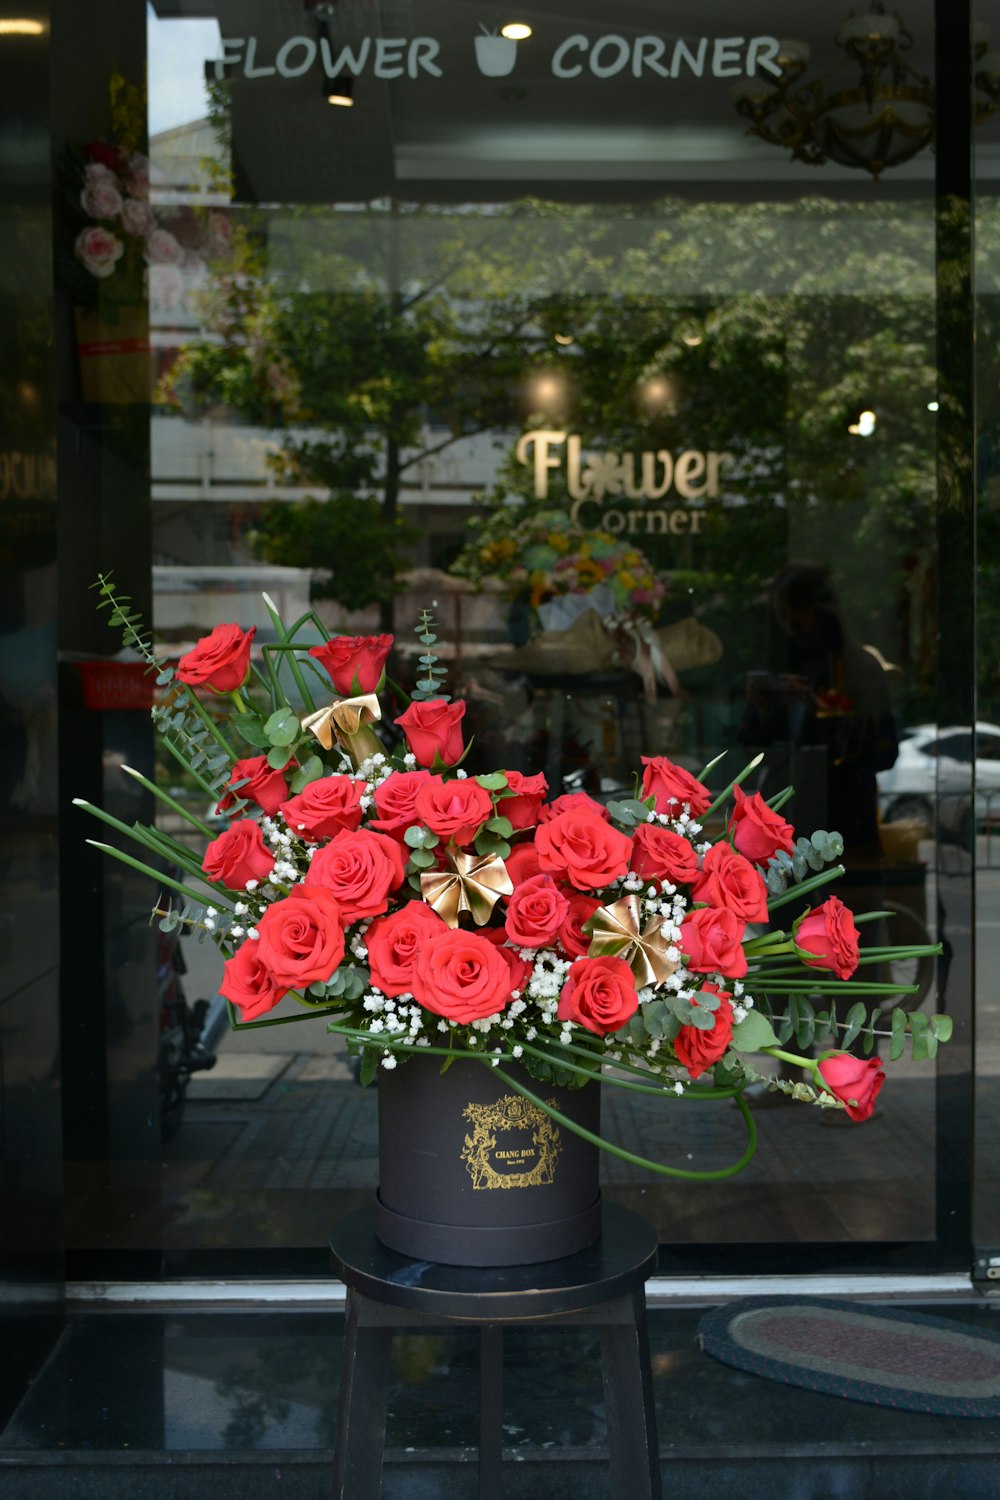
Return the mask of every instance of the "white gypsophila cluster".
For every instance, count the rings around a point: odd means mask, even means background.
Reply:
[[[416,756],[411,752],[407,752],[403,757],[403,764],[408,771],[416,769],[417,765]]]

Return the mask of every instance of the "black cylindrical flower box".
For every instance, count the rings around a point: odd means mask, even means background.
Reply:
[[[376,1234],[384,1245],[414,1259],[466,1266],[497,1266],[535,1263],[571,1255],[598,1240],[601,1230],[597,1148],[523,1098],[490,1067],[468,1059],[455,1062],[442,1074],[440,1057],[414,1055],[393,1070],[380,1069],[378,1081],[380,1181],[375,1210]],[[600,1085],[594,1082],[575,1090],[537,1081],[514,1063],[503,1068],[556,1110],[593,1132],[600,1128]]]

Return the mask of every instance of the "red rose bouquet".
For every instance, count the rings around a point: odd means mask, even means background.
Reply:
[[[861,978],[863,967],[939,951],[935,948],[859,947],[858,925],[882,914],[855,915],[821,888],[842,873],[840,836],[822,831],[799,837],[781,815],[790,788],[769,799],[742,790],[753,764],[717,790],[706,784],[717,762],[697,776],[659,756],[644,756],[634,795],[604,805],[584,794],[554,795],[543,777],[500,768],[473,775],[464,768],[463,705],[444,694],[429,615],[422,622],[422,679],[395,725],[403,737],[383,740],[380,701],[391,637],[327,639],[312,614],[287,630],[269,603],[278,643],[254,651],[253,632],[223,623],[171,668],[156,656],[124,599],[101,577],[101,605],[156,672],[162,695],[153,713],[167,746],[227,819],[220,833],[201,822],[161,789],[130,772],[207,840],[203,857],[153,827],[123,825],[86,803],[87,810],[182,870],[185,879],[165,879],[148,864],[107,844],[98,846],[178,892],[185,904],[155,909],[163,925],[184,923],[209,933],[225,958],[221,983],[236,1028],[318,1017],[360,1057],[363,1082],[419,1053],[478,1060],[543,1109],[545,1100],[504,1071],[516,1059],[534,1079],[584,1084],[588,1080],[665,1096],[735,1098],[748,1120],[748,1151],[728,1171],[748,1162],[756,1140],[744,1091],[749,1080],[862,1121],[871,1114],[885,1075],[875,1037],[889,1037],[889,1056],[930,1057],[951,1031],[948,1018],[895,1010],[883,1034],[865,1002],[897,1008],[903,985]],[[801,1070],[802,1081],[773,1077],[764,1058]],[[657,1171],[679,1173],[601,1141],[613,1153]],[[807,909],[785,928],[780,913],[794,901]],[[321,646],[297,643],[307,625],[325,636]],[[845,1050],[858,1040],[864,1059]]]

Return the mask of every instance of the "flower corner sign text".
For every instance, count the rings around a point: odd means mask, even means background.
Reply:
[[[649,35],[630,36],[608,33],[593,37],[575,32],[554,46],[548,68],[554,79],[569,80],[583,78],[602,80],[620,75],[668,79],[688,76],[725,79],[766,74],[780,79],[779,41],[771,36],[678,38]],[[289,36],[274,50],[265,50],[256,36],[222,38],[220,55],[212,64],[216,80],[239,73],[245,78],[300,78],[319,63],[328,79],[348,74],[356,77],[367,71],[380,79],[442,77],[441,43],[432,36],[396,37],[360,37],[345,45],[326,37],[301,34]],[[509,77],[516,69],[519,43],[500,36],[484,35],[469,37],[469,54],[484,77]],[[457,65],[468,67],[465,56]]]
[[[609,532],[686,534],[699,535],[705,511],[696,506],[670,510],[644,508],[628,510],[607,503],[618,498],[646,502],[662,498],[672,491],[684,501],[718,498],[721,467],[734,456],[725,450],[686,450],[675,456],[667,449],[621,454],[610,452],[584,454],[580,437],[561,430],[541,429],[522,434],[516,446],[517,461],[533,465],[533,496],[541,501],[548,498],[550,472],[565,469],[565,483],[571,502],[570,515],[575,526],[600,526]]]

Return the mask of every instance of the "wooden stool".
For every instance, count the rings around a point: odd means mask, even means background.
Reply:
[[[372,1207],[361,1210],[339,1225],[331,1239],[333,1266],[348,1290],[334,1467],[335,1500],[377,1500],[380,1487],[393,1330],[454,1324],[475,1325],[480,1332],[479,1500],[501,1500],[501,1430],[503,1383],[503,1330],[506,1325],[596,1326],[600,1329],[612,1496],[630,1500],[660,1500],[661,1490],[643,1286],[657,1265],[657,1233],[643,1218],[614,1204],[603,1205],[603,1238],[589,1249],[557,1261],[505,1268],[465,1268],[410,1260],[382,1246],[375,1238]]]

